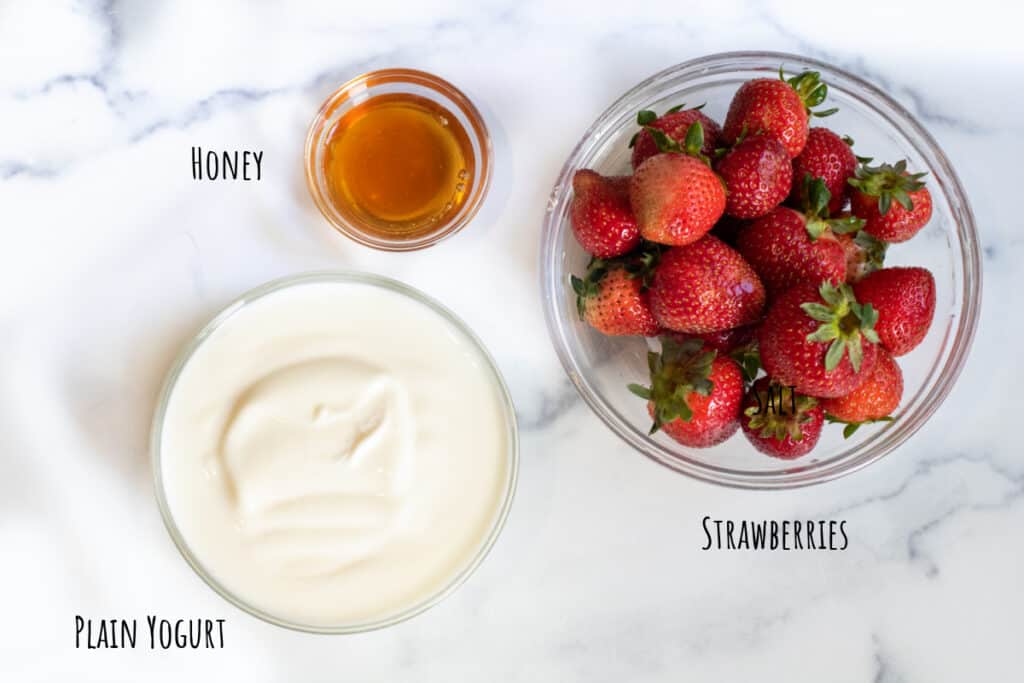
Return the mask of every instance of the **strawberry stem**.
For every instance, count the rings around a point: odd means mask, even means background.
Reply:
[[[928,173],[924,172],[912,174],[907,173],[907,160],[903,159],[892,165],[884,163],[874,167],[862,162],[855,172],[855,176],[847,182],[859,191],[870,196],[877,196],[879,211],[882,216],[887,214],[894,200],[905,209],[909,211],[913,209],[913,202],[909,194],[923,188],[925,184],[921,179]]]
[[[751,419],[748,424],[751,429],[757,430],[762,438],[770,438],[782,441],[788,437],[795,441],[801,441],[803,437],[803,425],[814,419],[810,413],[818,404],[816,399],[794,392],[792,387],[782,385],[773,380],[762,390],[755,389],[757,405],[746,408],[744,414]],[[784,394],[788,390],[788,400]]]
[[[832,108],[814,112],[813,108],[821,104],[828,96],[828,85],[821,80],[820,72],[807,70],[788,79],[785,77],[783,66],[780,65],[779,72],[780,79],[789,84],[796,91],[809,115],[821,118],[833,115],[837,112],[839,108]]]
[[[884,266],[884,261],[889,244],[865,231],[861,230],[854,236],[854,241],[864,252],[866,257],[865,262],[866,269],[865,275],[880,269]]]
[[[662,340],[662,352],[648,352],[648,364],[651,386],[647,387],[637,384],[628,385],[629,390],[634,394],[653,403],[653,423],[649,433],[654,434],[665,424],[679,419],[687,422],[692,419],[692,411],[686,398],[694,392],[708,397],[713,389],[713,383],[709,378],[713,362],[718,352],[705,350],[701,339],[692,339],[679,343],[665,336]]]
[[[878,343],[879,339],[874,327],[878,319],[878,314],[871,304],[858,304],[852,289],[846,284],[835,286],[826,280],[819,288],[819,294],[826,303],[812,302],[801,304],[801,309],[812,319],[822,323],[815,331],[805,336],[809,343],[830,343],[824,360],[827,373],[833,371],[847,354],[855,372],[859,372],[863,358],[862,338],[871,343]]]
[[[819,177],[813,177],[810,173],[806,173],[803,180],[802,205],[805,213],[807,230],[812,240],[817,240],[828,228],[837,233],[845,233],[858,231],[863,227],[865,220],[853,216],[836,218],[829,218],[828,206],[831,199],[831,193],[825,184],[823,179]]]
[[[593,257],[588,265],[584,278],[580,278],[575,275],[571,275],[570,282],[573,290],[576,295],[577,311],[582,321],[585,317],[586,300],[599,295],[599,282],[607,275],[611,262]]]

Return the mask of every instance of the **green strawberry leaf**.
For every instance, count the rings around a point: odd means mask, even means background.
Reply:
[[[685,152],[693,156],[699,156],[704,144],[704,134],[703,127],[700,121],[696,121],[688,128],[684,143]]]
[[[576,302],[577,310],[580,320],[585,320],[585,303],[587,287],[583,280],[572,274],[571,279],[571,285],[573,290],[576,295]]]
[[[895,164],[881,164],[877,166],[868,165],[871,159],[858,157],[860,164],[856,170],[855,177],[848,180],[849,184],[865,195],[878,197],[878,207],[881,215],[887,214],[894,200],[907,210],[911,210],[914,204],[909,194],[923,188],[925,183],[921,180],[927,173],[907,174],[907,160],[903,159]]]
[[[883,216],[887,214],[891,206],[892,199],[892,195],[889,193],[885,193],[880,195],[878,205],[879,213]]]
[[[684,151],[678,142],[659,129],[647,125],[644,129],[648,132],[654,141],[659,152],[666,153],[681,153]]]
[[[627,388],[630,392],[646,400],[650,400],[652,396],[649,388],[635,383],[630,383]]]
[[[585,302],[588,298],[597,296],[600,290],[599,283],[607,274],[610,267],[616,261],[592,258],[587,267],[586,275],[582,279],[574,275],[570,277],[571,288],[576,295],[577,310],[581,320],[585,318]]]
[[[825,343],[839,338],[839,334],[838,325],[834,322],[825,323],[818,327],[816,331],[807,335],[806,340],[812,343]]]
[[[694,392],[710,396],[715,387],[709,376],[717,352],[704,350],[702,339],[689,339],[680,343],[669,337],[663,337],[661,353],[649,352],[648,357],[651,384],[649,388],[636,384],[628,385],[630,392],[653,403],[654,423],[651,429],[652,434],[666,424],[675,420],[690,421],[693,414],[687,400]]]
[[[833,223],[842,225],[844,219],[828,220],[829,213],[828,208],[831,198],[831,194],[822,178],[806,173],[802,180],[801,204],[804,212],[806,228],[812,241],[816,241]]]
[[[859,304],[851,287],[844,283],[837,287],[826,281],[819,287],[819,294],[827,303],[811,302],[801,304],[801,308],[808,317],[822,323],[816,330],[805,337],[808,343],[830,343],[824,358],[825,372],[832,372],[840,363],[848,350],[851,364],[855,372],[860,372],[863,359],[863,340],[877,344],[877,334],[873,328],[878,318],[878,312],[869,304]]]
[[[854,242],[866,253],[865,270],[865,274],[875,271],[883,267],[886,254],[888,247],[888,243],[877,238],[861,229],[854,238]]]
[[[845,300],[843,291],[841,289],[834,286],[829,281],[824,281],[819,288],[819,293],[826,302],[832,306],[837,307],[841,306]]]
[[[857,232],[863,228],[865,221],[855,216],[850,216],[831,219],[828,219],[827,223],[833,232],[837,234],[845,234]]]
[[[780,66],[780,79],[788,83],[797,93],[800,97],[806,110],[810,115],[818,117],[826,117],[838,112],[837,107],[817,112],[812,109],[823,103],[828,96],[828,85],[821,80],[820,72],[808,70],[786,80],[782,66]]]
[[[710,380],[705,378],[696,381],[693,385],[693,391],[694,391],[704,396],[710,396],[713,389],[713,382]]]
[[[834,319],[834,315],[831,309],[824,305],[815,302],[801,303],[801,309],[805,312],[813,319],[820,322],[832,322]]]
[[[674,418],[682,420],[684,422],[689,422],[692,420],[693,414],[691,409],[685,400],[681,400],[676,404],[676,408],[673,412],[674,414]]]
[[[909,211],[913,210],[913,202],[908,193],[904,189],[900,188],[893,191],[893,197],[905,210]]]
[[[650,110],[642,110],[638,112],[636,121],[638,125],[645,127],[656,121],[658,117],[656,113]]]
[[[825,364],[826,372],[830,372],[838,366],[842,359],[846,348],[846,344],[842,339],[837,336],[832,342],[829,347],[825,357]]]
[[[806,230],[812,242],[817,241],[829,226],[828,222],[826,221],[814,218],[814,219],[809,218],[806,223]]]
[[[825,418],[829,424],[841,424],[845,425],[843,432],[844,440],[853,435],[862,425],[877,423],[891,422],[896,419],[891,416],[886,416],[874,419],[871,419],[860,422],[850,422],[836,417],[830,414],[826,414]]]
[[[862,305],[860,314],[858,315],[864,327],[863,332],[869,329],[873,332],[873,329],[878,320],[879,315],[877,311],[870,302]]]
[[[733,350],[730,355],[739,365],[743,374],[744,380],[748,384],[754,382],[761,368],[761,364],[760,357],[756,342],[753,342]]]
[[[851,364],[855,372],[859,372],[863,361],[863,349],[861,341],[861,335],[853,335],[847,340],[846,345],[849,355]]]

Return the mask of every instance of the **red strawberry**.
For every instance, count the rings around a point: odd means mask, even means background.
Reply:
[[[765,299],[764,288],[756,273],[737,252],[713,236],[709,235],[690,245],[672,248],[666,251],[654,271],[650,292],[651,307],[656,319],[664,327],[678,332],[699,333],[715,332],[741,326],[755,321],[760,317]]]
[[[644,291],[642,278],[630,273],[621,265],[608,266],[599,261],[591,266],[585,280],[572,275],[571,282],[577,297],[577,305],[580,317],[605,335],[620,336],[656,336],[660,328],[649,307],[648,293]]]
[[[877,167],[863,165],[857,169],[856,177],[847,181],[853,188],[851,195],[851,210],[857,216],[865,220],[864,230],[880,239],[889,242],[901,242],[909,240],[929,221],[932,211],[932,202],[930,194],[921,180],[925,173],[907,174],[906,161],[902,160],[895,165],[883,164]]]
[[[796,284],[830,282],[838,285],[846,280],[846,254],[843,247],[836,239],[831,228],[842,230],[856,229],[858,223],[849,219],[827,219],[822,217],[830,196],[821,179],[814,179],[807,196],[815,205],[802,213],[786,207],[779,207],[767,215],[755,221],[741,231],[737,239],[737,249],[760,276],[771,299]]]
[[[770,456],[783,459],[794,459],[809,453],[818,442],[824,420],[824,412],[816,399],[794,392],[792,388],[784,386],[765,376],[755,382],[746,395],[740,419],[742,429],[746,437],[756,449]]]
[[[671,152],[658,154],[645,160],[633,175],[630,187],[630,200],[642,237],[657,243],[679,246],[695,242],[710,230],[723,214],[726,201],[725,190],[719,178],[702,159],[691,155],[701,148],[702,126],[698,121],[691,128],[686,137],[686,153]]]
[[[661,353],[649,352],[648,357],[651,387],[630,384],[629,390],[648,401],[648,411],[653,419],[651,434],[661,429],[677,442],[690,447],[710,447],[727,439],[739,429],[738,417],[743,394],[743,382],[739,366],[729,358],[718,356],[715,351],[704,349],[697,339],[679,345],[670,339],[663,339]]]
[[[726,214],[738,218],[755,218],[763,216],[781,203],[790,192],[793,175],[793,167],[785,147],[776,139],[764,136],[754,136],[745,139],[738,143],[717,162],[716,169],[727,187]]]
[[[733,144],[744,135],[765,135],[775,138],[785,146],[791,158],[797,157],[805,146],[808,135],[808,119],[811,108],[821,103],[827,95],[827,85],[821,82],[819,72],[806,71],[786,81],[780,68],[780,79],[757,79],[746,82],[738,89],[732,101],[723,127],[722,138],[728,144]],[[815,112],[815,116],[828,116],[837,110]]]
[[[844,431],[844,438],[852,435],[861,424],[873,422],[891,420],[890,414],[899,406],[903,391],[903,379],[901,370],[892,356],[884,349],[879,349],[877,361],[873,370],[864,382],[848,394],[842,397],[823,399],[821,403],[831,422],[841,422],[847,425]]]
[[[793,162],[793,183],[791,197],[796,205],[803,205],[804,179],[808,174],[813,178],[821,178],[832,195],[828,207],[830,214],[836,214],[843,208],[848,188],[847,181],[854,176],[858,162],[851,148],[852,142],[839,136],[827,128],[816,127],[809,130],[807,142],[802,152]]]
[[[660,152],[673,151],[672,142],[678,147],[683,143],[692,124],[699,121],[702,125],[704,137],[701,153],[710,158],[718,145],[721,132],[720,126],[697,108],[671,110],[659,118],[653,111],[644,110],[638,113],[637,123],[644,128],[636,134],[629,144],[633,148],[631,161],[634,171],[647,159]]]
[[[871,304],[878,313],[878,321],[875,328],[882,345],[894,356],[902,356],[917,347],[927,334],[934,316],[936,301],[936,293],[934,277],[927,269],[918,267],[889,267],[872,273],[856,284],[854,290],[857,300],[865,304]]]
[[[851,288],[844,284],[836,287],[826,282],[817,287],[810,284],[798,285],[781,294],[772,305],[756,336],[762,363],[768,375],[802,393],[817,397],[838,397],[849,393],[869,376],[876,362],[878,337],[873,328],[879,314],[870,305],[858,303]]]
[[[573,181],[574,196],[571,208],[571,222],[576,239],[587,252],[598,258],[605,259],[624,254],[634,249],[640,242],[639,230],[629,202],[629,177],[605,177],[591,170],[581,169],[574,174]]]
[[[846,255],[846,282],[851,284],[859,281],[869,274],[883,267],[888,244],[861,230],[855,233],[842,233],[834,235],[836,239],[842,246]]]

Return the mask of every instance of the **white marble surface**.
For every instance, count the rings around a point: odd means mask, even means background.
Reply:
[[[1023,255],[1018,159],[1024,156],[1024,56],[1017,33],[1024,13],[994,4],[889,3],[825,12],[824,4],[466,2],[34,2],[0,2],[0,221],[4,236],[0,267],[0,681],[122,680],[371,681],[1008,681],[1022,678],[1019,651],[1024,610],[1024,460],[1017,434],[1024,375],[1012,335],[1022,334],[1014,272]],[[925,428],[898,452],[861,473],[818,488],[766,494],[727,490],[691,481],[640,458],[610,434],[575,396],[551,351],[538,302],[537,237],[547,194],[565,156],[592,118],[633,83],[673,63],[711,52],[759,48],[807,53],[873,78],[922,119],[956,164],[975,206],[985,248],[985,306],[974,352],[955,392]],[[222,603],[182,562],[162,526],[151,492],[146,436],[158,384],[178,346],[213,312],[245,289],[277,276],[330,266],[360,268],[398,277],[445,301],[480,333],[507,375],[522,422],[522,477],[510,521],[494,552],[468,584],[440,606],[398,627],[355,637],[309,636],[268,626]],[[300,168],[304,129],[323,96],[348,76],[387,65],[436,71],[465,89],[485,113],[496,144],[497,176],[481,216],[460,236],[422,253],[392,256],[363,249],[331,232],[307,196]],[[704,514],[725,518],[831,518],[848,520],[849,550],[816,554],[700,552]],[[74,650],[74,614],[97,618],[226,617],[227,646],[215,651]],[[265,150],[263,182],[196,184],[189,172],[189,146]]]

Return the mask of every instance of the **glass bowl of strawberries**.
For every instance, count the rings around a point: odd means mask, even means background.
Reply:
[[[900,104],[866,81],[828,64],[792,54],[738,51],[695,59],[658,73],[626,93],[597,119],[570,155],[551,194],[542,234],[541,273],[547,324],[560,361],[585,402],[619,437],[658,463],[701,480],[743,488],[788,488],[825,482],[864,467],[897,448],[925,423],[951,391],[969,352],[980,310],[981,266],[974,216],[954,169],[931,135]]]

